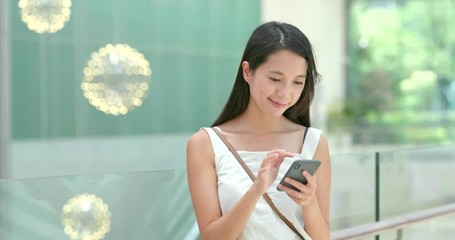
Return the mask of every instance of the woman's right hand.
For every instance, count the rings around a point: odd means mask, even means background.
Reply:
[[[252,187],[256,191],[261,195],[267,191],[269,187],[273,184],[278,174],[279,168],[285,157],[293,157],[294,154],[281,149],[276,149],[268,152],[266,156],[263,160],[262,163]]]

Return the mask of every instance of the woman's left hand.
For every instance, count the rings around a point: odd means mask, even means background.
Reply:
[[[280,184],[278,186],[279,189],[282,190],[287,193],[287,194],[292,200],[298,204],[298,205],[303,206],[307,205],[317,198],[315,193],[317,188],[316,177],[317,176],[313,176],[306,171],[301,172],[305,177],[307,179],[307,183],[306,185],[295,180],[290,178],[286,178],[285,181],[291,185],[298,189],[299,190],[295,190],[284,186]]]

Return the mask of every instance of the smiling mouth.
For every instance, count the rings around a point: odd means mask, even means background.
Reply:
[[[272,105],[278,108],[284,108],[288,105],[286,104],[282,104],[273,100],[269,98],[270,102],[271,100]]]

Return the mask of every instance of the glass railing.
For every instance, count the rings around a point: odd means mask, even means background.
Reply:
[[[435,207],[414,211],[411,213],[404,214],[370,223],[350,228],[343,229],[332,233],[332,240],[339,240],[364,239],[395,239],[399,240],[404,239],[447,239],[448,233],[455,234],[455,228],[452,227],[448,228],[444,227],[448,224],[453,223],[451,216],[455,216],[455,203],[451,203]],[[421,226],[428,226],[428,224],[434,225],[427,229],[425,229],[425,232],[421,231]]]
[[[331,212],[331,228],[335,230],[346,228],[374,221],[375,217],[375,155],[371,153],[367,154],[343,154],[331,156],[332,170]]]
[[[92,236],[96,239],[199,239],[199,234],[190,198],[185,167],[166,170],[130,171],[99,174],[76,175],[0,180],[0,239],[16,240],[29,239],[76,239],[82,236]],[[455,192],[453,188],[455,177],[455,145],[360,154],[340,154],[331,156],[332,164],[331,226],[334,232],[369,223],[373,223],[420,210],[455,202]],[[448,234],[455,235],[453,228],[454,218],[448,217],[422,223],[404,228],[401,232],[405,239],[416,239],[410,236],[429,234],[433,236],[442,236],[434,239],[443,239]],[[380,239],[396,239],[397,231],[380,235]]]
[[[198,233],[188,189],[185,169],[138,172],[118,173],[98,175],[85,175],[0,181],[0,239],[16,240],[29,239],[103,239],[160,239],[198,239]],[[85,236],[94,238],[82,238]]]
[[[455,178],[455,145],[448,146],[430,147],[424,148],[400,150],[384,152],[379,152],[378,154],[380,165],[379,183],[380,189],[379,200],[380,218],[382,219],[414,211],[454,202],[455,202],[455,192],[454,188]]]
[[[393,231],[380,235],[379,238],[381,240],[394,240],[398,239],[407,240],[427,240],[431,239],[444,240],[449,240],[454,238],[455,234],[455,216],[450,216],[446,217],[443,217],[431,220],[414,225],[406,227],[400,231]]]
[[[451,239],[455,234],[454,217],[446,217],[445,215],[431,214],[431,219],[424,220],[428,217],[421,213],[433,212],[441,207],[451,209],[449,213],[454,214],[455,193],[453,186],[455,178],[455,145],[442,146],[377,152],[371,155],[365,155],[364,159],[368,162],[363,170],[365,175],[361,178],[357,166],[363,161],[350,155],[341,157],[336,155],[332,157],[333,166],[332,209],[331,223],[335,239],[353,239],[347,236],[366,235],[373,237],[355,238],[356,239]],[[338,193],[342,187],[338,185],[340,181],[346,184],[345,189],[351,188],[348,198],[355,197],[353,201],[354,210],[347,204],[339,204],[338,201],[346,202],[345,196]],[[347,167],[346,161],[350,163],[352,170],[342,174],[341,168]],[[411,216],[416,219],[416,224],[403,224],[402,222],[410,222]],[[351,179],[349,187],[345,182],[353,173],[356,177]],[[337,210],[338,205],[346,208],[341,211]],[[363,210],[364,215],[352,214]],[[350,161],[345,157],[353,157]],[[390,226],[389,230],[384,226]],[[375,232],[379,234],[370,234]]]

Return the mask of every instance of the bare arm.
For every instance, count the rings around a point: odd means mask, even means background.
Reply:
[[[190,138],[187,148],[187,162],[188,180],[193,204],[201,236],[201,239],[236,239],[241,234],[248,219],[262,194],[252,191],[248,191],[230,211],[226,215],[222,216],[218,198],[217,185],[217,180],[214,163],[214,156],[209,138],[205,131],[201,130]]]
[[[330,224],[329,220],[330,206],[331,171],[330,159],[328,145],[325,138],[322,134],[314,158],[315,159],[321,160],[321,164],[320,168],[317,172],[317,177],[312,178],[313,182],[315,180],[317,188],[315,194],[317,198],[309,199],[308,204],[302,206],[302,213],[305,220],[305,229],[310,236],[314,239],[330,239]]]
[[[214,163],[214,156],[208,135],[203,129],[192,136],[189,141],[187,147],[187,169],[188,181],[193,204],[201,236],[201,239],[235,239],[239,237],[242,232],[258,201],[275,179],[279,166],[284,158],[291,154],[278,150],[279,153],[269,154],[264,160],[258,175],[257,179],[251,187],[225,215],[221,215],[217,189],[217,180]]]

